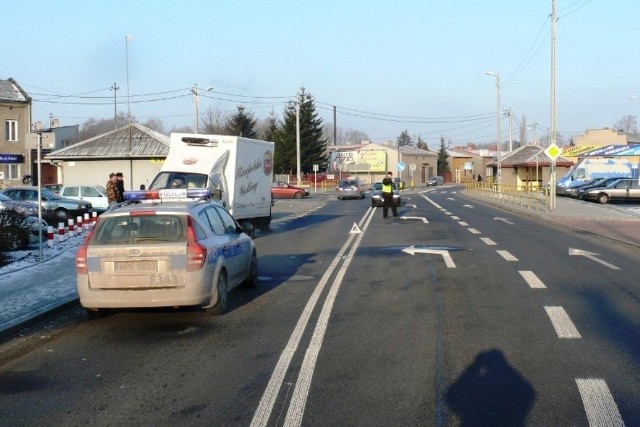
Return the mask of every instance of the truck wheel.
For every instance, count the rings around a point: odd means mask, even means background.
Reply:
[[[606,193],[600,193],[597,198],[598,202],[602,204],[606,204],[608,203],[610,198],[609,197]]]
[[[244,233],[248,235],[249,237],[253,239],[255,234],[255,228],[252,222],[248,220],[240,221],[240,225]]]
[[[217,285],[217,300],[214,306],[206,308],[206,311],[215,316],[222,315],[226,313],[227,307],[228,294],[226,273],[225,270],[221,270],[218,278]]]

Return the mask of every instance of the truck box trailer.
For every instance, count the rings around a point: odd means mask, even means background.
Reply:
[[[271,209],[272,205],[271,186],[273,175],[273,160],[274,146],[273,142],[233,136],[179,133],[171,133],[169,153],[161,169],[150,185],[149,190],[166,189],[210,189],[214,199],[218,200],[240,223],[249,222],[255,227],[262,230],[268,229],[271,221]]]

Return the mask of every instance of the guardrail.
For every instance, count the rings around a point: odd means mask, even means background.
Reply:
[[[485,181],[478,182],[476,181],[464,181],[466,191],[475,196],[499,201],[533,211],[540,214],[550,212],[550,196],[548,192],[543,189],[509,184],[499,184],[495,182]]]

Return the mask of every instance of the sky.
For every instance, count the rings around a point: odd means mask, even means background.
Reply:
[[[547,134],[551,125],[551,0],[436,0],[380,2],[357,0],[290,1],[206,0],[157,1],[31,0],[11,3],[11,19],[3,18],[2,56],[0,60],[0,79],[14,78],[33,99],[33,120],[47,124],[52,116],[63,126],[81,124],[90,118],[110,119],[116,111],[133,114],[140,123],[152,118],[161,119],[167,129],[194,125],[195,103],[190,90],[198,85],[200,114],[210,108],[233,113],[240,104],[261,120],[273,110],[280,119],[285,105],[303,88],[315,98],[317,111],[326,123],[334,123],[333,106],[338,128],[364,132],[373,142],[394,141],[403,131],[425,140],[431,149],[437,149],[442,136],[454,146],[495,142],[497,131],[497,79],[486,71],[499,75],[501,110],[511,110],[511,122],[505,113],[500,120],[502,140],[518,139],[522,120],[529,126],[528,140]],[[637,68],[640,4],[637,0],[557,0],[556,77],[556,128],[564,140],[592,129],[612,127],[621,117],[640,113],[640,74]]]

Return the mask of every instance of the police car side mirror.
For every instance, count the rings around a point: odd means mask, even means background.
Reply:
[[[251,237],[254,235],[254,227],[252,223],[248,221],[242,221],[240,225],[241,230],[246,234]]]

